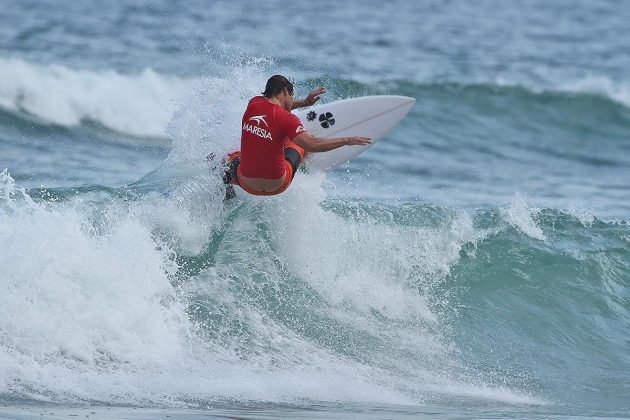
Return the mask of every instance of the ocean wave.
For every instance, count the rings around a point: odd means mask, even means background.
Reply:
[[[454,80],[421,82],[409,80],[385,80],[376,82],[372,84],[365,84],[344,80],[335,80],[335,85],[344,92],[370,94],[385,94],[394,91],[413,96],[424,91],[448,92],[467,91],[490,95],[520,93],[529,97],[533,100],[566,99],[581,101],[588,101],[595,98],[628,108],[630,108],[630,83],[616,81],[604,76],[588,76],[574,81],[552,84],[538,84],[514,81],[506,78],[497,78],[492,80],[468,81],[460,81]]]
[[[0,58],[0,108],[12,112],[23,113],[34,116],[47,123],[68,127],[73,127],[85,121],[93,121],[113,130],[135,136],[167,137],[167,128],[174,115],[195,98],[201,88],[208,93],[229,93],[225,86],[240,87],[244,80],[250,94],[258,92],[264,80],[263,69],[259,69],[255,77],[242,80],[243,70],[235,67],[228,77],[214,77],[210,75],[195,77],[186,77],[162,74],[148,68],[136,73],[123,73],[110,69],[96,70],[76,69],[60,64],[37,64],[18,58]],[[593,76],[553,86],[537,86],[525,83],[514,82],[501,78],[492,81],[475,83],[454,81],[448,82],[423,82],[399,80],[395,81],[387,80],[364,83],[349,79],[310,78],[300,84],[306,86],[327,83],[330,93],[323,101],[370,94],[402,93],[417,97],[425,90],[480,89],[495,93],[511,89],[519,89],[533,95],[578,95],[601,97],[630,108],[630,87],[606,77]],[[217,85],[217,89],[208,89],[207,85]],[[243,103],[239,103],[239,109],[243,107]]]
[[[505,220],[511,225],[526,235],[532,238],[544,241],[546,238],[541,228],[536,223],[535,219],[540,211],[540,209],[530,207],[520,195],[517,195],[513,200],[508,207],[504,208],[501,212]]]
[[[509,81],[503,78],[499,78],[493,83],[500,87],[512,87],[524,89],[534,94],[542,94],[564,96],[569,93],[571,97],[580,96],[590,97],[594,96],[609,100],[625,107],[630,108],[630,84],[620,81],[616,81],[606,76],[585,76],[585,77],[543,86],[537,86],[528,84]]]
[[[165,129],[184,94],[201,82],[197,79],[187,79],[174,76],[160,74],[150,68],[134,74],[126,74],[111,70],[91,70],[75,69],[59,64],[50,64],[46,65],[31,63],[18,58],[0,58],[0,107],[8,111],[30,114],[48,123],[69,127],[77,126],[86,120],[95,121],[112,130],[136,136],[166,137]]]
[[[535,208],[518,195],[504,208],[470,211],[413,203],[370,203],[325,197],[322,174],[302,175],[285,195],[262,201],[245,198],[224,205],[219,174],[180,164],[160,170],[121,190],[98,187],[26,191],[18,187],[6,170],[0,176],[0,243],[6,251],[0,258],[0,287],[3,291],[0,308],[0,391],[26,398],[132,404],[147,402],[176,406],[195,406],[229,398],[278,402],[329,399],[391,403],[447,402],[456,399],[524,404],[547,404],[551,394],[568,401],[574,397],[544,378],[562,376],[576,383],[607,380],[611,374],[583,361],[626,363],[624,345],[610,335],[628,315],[627,282],[630,264],[628,223],[600,220],[584,211]],[[345,389],[331,394],[331,385],[342,383]],[[531,355],[549,354],[550,364]]]
[[[604,97],[630,108],[630,85],[621,83],[614,81],[607,77],[601,76],[590,76],[572,82],[559,85],[557,89],[564,92],[581,93],[592,94]]]
[[[0,256],[0,287],[3,291],[0,308],[0,393],[10,393],[26,399],[81,402],[87,400],[111,404],[157,403],[170,406],[195,406],[226,399],[284,402],[328,400],[408,403],[461,399],[529,404],[545,403],[531,392],[530,385],[491,379],[497,372],[473,371],[462,362],[451,338],[452,328],[446,320],[457,304],[448,289],[451,275],[468,248],[481,247],[496,234],[496,228],[478,228],[471,214],[436,208],[405,207],[417,216],[409,218],[396,206],[380,205],[373,207],[333,201],[323,206],[322,175],[300,177],[286,195],[262,202],[244,199],[232,204],[222,204],[219,179],[193,179],[180,168],[177,176],[173,171],[143,181],[118,194],[99,187],[80,190],[30,191],[33,197],[16,186],[6,170],[0,179],[0,244],[11,251]],[[429,222],[421,214],[434,214]]]

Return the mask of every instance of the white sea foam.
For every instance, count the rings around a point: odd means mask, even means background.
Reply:
[[[65,203],[39,204],[25,199],[6,170],[2,175],[0,205],[0,286],[0,392],[20,392],[35,398],[80,399],[130,403],[151,403],[182,405],[182,401],[233,398],[278,401],[315,398],[330,400],[377,401],[404,403],[411,402],[403,394],[368,381],[370,368],[351,364],[307,341],[294,332],[264,316],[257,307],[235,300],[230,311],[244,320],[253,331],[252,352],[244,357],[233,354],[239,345],[232,349],[229,342],[206,342],[186,310],[190,287],[198,294],[205,283],[194,283],[180,291],[170,283],[175,269],[174,254],[201,252],[190,245],[205,242],[215,220],[211,215],[201,219],[194,191],[184,188],[172,194],[171,201],[150,196],[131,205],[115,200],[96,208],[78,198]],[[211,269],[205,279],[223,286],[227,279],[213,276]],[[232,299],[230,289],[216,299]],[[195,229],[204,233],[205,239],[191,233]],[[212,200],[211,196],[197,197],[197,201]]]
[[[149,68],[137,73],[123,73],[112,70],[94,70],[76,69],[60,64],[36,64],[16,58],[0,58],[0,107],[10,111],[28,113],[49,123],[69,127],[75,126],[86,120],[95,121],[113,130],[132,135],[162,137],[172,136],[176,137],[175,154],[182,156],[198,152],[197,158],[208,152],[199,139],[222,138],[221,144],[237,145],[240,134],[239,127],[244,104],[262,88],[267,77],[256,60],[233,66],[228,77],[222,78],[212,76],[189,78],[161,74]]]
[[[595,221],[595,217],[590,209],[586,209],[579,207],[572,207],[567,210],[568,214],[573,216],[577,218],[583,226],[588,228],[592,226],[594,221]]]
[[[110,129],[131,135],[165,137],[165,130],[184,93],[201,83],[198,79],[188,79],[160,74],[150,68],[138,73],[125,74],[112,70],[92,70],[74,69],[64,65],[56,64],[43,65],[31,63],[17,58],[0,58],[0,107],[10,111],[29,113],[49,123],[70,127],[78,125],[84,120],[91,120],[97,122]]]
[[[27,201],[19,201],[16,194],[8,193],[0,204],[0,260],[0,312],[2,339],[0,369],[0,390],[7,391],[14,381],[39,389],[76,392],[82,386],[80,378],[88,371],[110,371],[132,366],[136,369],[145,369],[180,357],[190,325],[168,279],[174,267],[164,248],[157,243],[146,227],[132,218],[117,220],[106,234],[95,236],[89,213],[78,204],[48,206]]]
[[[584,93],[593,94],[605,97],[630,108],[630,85],[611,80],[610,78],[603,76],[590,76],[572,82],[560,84],[557,88],[561,91],[577,93]]]
[[[430,322],[437,322],[436,316],[429,308],[423,295],[410,293],[407,281],[439,282],[444,279],[459,258],[459,253],[463,244],[479,240],[482,234],[474,229],[469,216],[464,213],[454,220],[450,229],[425,229],[370,222],[355,222],[338,217],[323,210],[317,203],[323,199],[321,187],[324,178],[322,174],[296,178],[290,190],[283,194],[269,210],[275,215],[274,232],[277,236],[277,245],[293,270],[297,272],[334,305],[352,304],[362,314],[378,311],[389,317],[400,319],[418,318]]]
[[[550,82],[541,85],[522,82],[516,80],[503,77],[498,77],[491,82],[502,87],[521,87],[535,93],[550,92],[558,92],[580,94],[587,94],[601,96],[630,108],[630,82],[618,80],[614,80],[607,76],[601,76],[593,75],[581,78],[575,78],[571,80],[559,82]]]
[[[545,240],[546,238],[541,228],[535,223],[535,218],[539,211],[537,208],[529,206],[521,195],[517,194],[512,201],[509,206],[500,210],[505,221],[528,236],[535,239],[541,240]]]
[[[28,201],[5,170],[0,187],[0,274],[0,392],[16,392],[36,398],[83,399],[129,404],[156,403],[178,406],[190,401],[211,401],[218,398],[277,401],[313,400],[400,403],[415,403],[426,392],[528,403],[517,393],[489,388],[482,394],[462,381],[457,362],[450,359],[452,350],[440,331],[444,326],[430,304],[430,298],[407,281],[417,275],[427,283],[444,281],[463,244],[481,238],[468,217],[460,216],[449,228],[419,229],[346,219],[320,208],[322,176],[300,176],[287,194],[267,199],[244,198],[226,207],[212,194],[197,194],[194,185],[175,187],[168,199],[151,193],[131,203],[111,198],[97,205],[78,197],[67,202],[42,204]],[[351,326],[358,336],[372,335],[392,348],[389,353],[362,354],[363,362],[342,355],[278,321],[259,304],[260,296],[249,296],[240,290],[244,287],[283,298],[282,284],[287,275],[306,285],[326,304],[316,309],[339,325]],[[174,287],[175,255],[200,255],[213,232],[225,228],[223,242],[214,252],[214,265]],[[205,330],[187,308],[191,301],[200,300],[225,322],[216,330]],[[217,200],[234,220],[224,227],[225,216],[213,207]],[[454,372],[459,379],[449,379],[449,372]],[[411,352],[413,359],[398,358]]]
[[[200,84],[187,92],[186,100],[181,103],[167,127],[166,131],[172,140],[172,147],[167,161],[171,163],[186,161],[194,161],[211,153],[219,160],[228,153],[240,149],[241,121],[245,104],[260,91],[266,80],[265,73],[254,63],[236,66],[231,70],[229,78],[205,77]]]

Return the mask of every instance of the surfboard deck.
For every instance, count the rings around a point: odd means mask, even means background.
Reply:
[[[308,131],[316,137],[329,138],[352,136],[364,136],[372,139],[372,144],[367,146],[345,146],[331,151],[320,153],[312,153],[307,156],[304,163],[309,169],[327,171],[347,162],[354,157],[372,147],[405,117],[415,104],[415,99],[411,97],[392,95],[378,95],[345,99],[324,104],[317,105],[304,109],[294,110],[293,113],[298,116]]]

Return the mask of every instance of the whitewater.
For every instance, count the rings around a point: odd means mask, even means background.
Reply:
[[[630,372],[630,94],[627,11],[610,0],[595,4],[530,0],[508,9],[499,0],[476,5],[425,2],[276,4],[268,19],[286,22],[281,28],[264,26],[248,1],[229,7],[193,2],[178,6],[164,1],[94,7],[64,1],[32,7],[15,1],[0,16],[0,287],[0,418],[91,416],[107,418],[210,417],[278,418],[521,417],[531,418],[626,417],[630,411],[628,383]],[[278,72],[294,78],[298,98],[321,85],[329,90],[321,102],[367,95],[391,94],[415,97],[417,103],[404,120],[372,149],[327,174],[303,168],[287,192],[275,197],[252,197],[237,189],[237,199],[225,203],[221,164],[204,158],[238,149],[242,114],[247,101],[263,89],[266,78]],[[317,20],[317,31],[304,30]]]

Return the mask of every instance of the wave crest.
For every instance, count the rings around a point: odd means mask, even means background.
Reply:
[[[200,82],[196,79],[184,79],[174,76],[162,75],[149,68],[135,74],[125,74],[112,70],[102,70],[98,71],[74,69],[60,64],[39,65],[27,62],[17,58],[0,59],[0,107],[10,111],[31,114],[49,123],[70,127],[79,125],[82,121],[89,120],[97,122],[110,129],[130,135],[139,136],[166,137],[165,129],[174,111],[174,107],[186,92]]]

